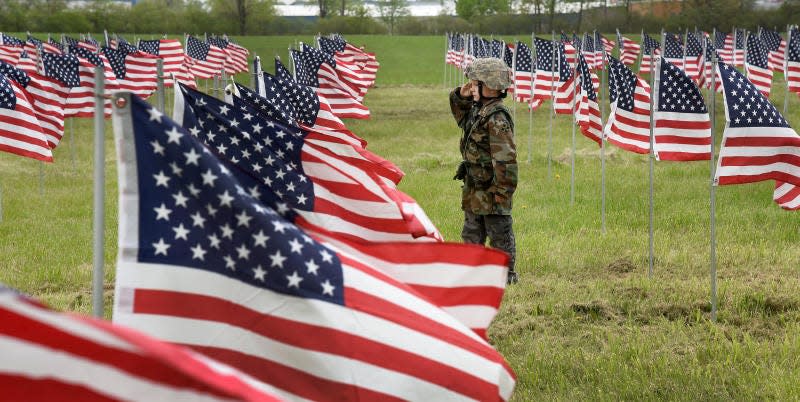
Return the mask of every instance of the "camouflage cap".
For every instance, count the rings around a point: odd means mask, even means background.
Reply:
[[[512,84],[511,71],[503,60],[496,58],[478,58],[466,68],[465,74],[469,79],[483,82],[488,88],[499,91],[506,90]]]

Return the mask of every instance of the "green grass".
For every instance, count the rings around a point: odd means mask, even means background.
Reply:
[[[708,162],[656,162],[654,191],[655,257],[652,279],[648,275],[648,159],[610,146],[606,149],[606,231],[601,230],[600,159],[596,145],[577,133],[575,205],[570,205],[570,149],[572,129],[567,116],[554,118],[551,173],[548,177],[548,117],[543,108],[534,112],[532,130],[526,108],[516,105],[516,127],[521,179],[514,211],[521,281],[508,289],[500,312],[489,332],[490,339],[519,375],[513,400],[796,400],[800,398],[800,274],[800,221],[797,214],[783,211],[771,201],[772,183],[717,187],[717,260],[719,307],[717,323],[709,321],[710,212]],[[56,163],[44,166],[44,194],[40,194],[39,163],[7,154],[0,155],[0,183],[3,215],[0,230],[0,281],[42,299],[60,310],[91,312],[92,121],[76,119],[73,144],[68,135],[55,153]],[[420,203],[448,241],[458,241],[462,221],[459,183],[450,179],[458,162],[459,131],[449,115],[441,65],[444,39],[437,37],[357,37],[350,40],[376,52],[382,64],[377,88],[370,90],[365,101],[372,111],[371,120],[346,122],[353,131],[369,141],[368,149],[396,163],[408,174],[399,186]],[[116,158],[109,126],[106,137],[106,298],[111,301],[116,253]],[[293,43],[293,37],[247,38],[261,55]],[[777,74],[772,99],[782,111],[784,92],[781,74]],[[800,101],[792,95],[788,121],[800,126]],[[717,98],[717,144],[723,131],[722,102]],[[529,159],[529,131],[532,145]]]

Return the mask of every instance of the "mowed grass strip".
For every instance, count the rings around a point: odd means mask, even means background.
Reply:
[[[771,201],[772,183],[717,187],[717,218],[718,323],[709,322],[710,247],[709,162],[655,162],[654,275],[648,279],[648,159],[610,146],[605,149],[606,185],[606,231],[601,231],[601,160],[597,146],[576,132],[575,205],[570,204],[570,167],[572,126],[568,116],[555,116],[550,146],[548,103],[531,115],[522,104],[515,107],[520,182],[514,212],[521,282],[507,290],[503,306],[489,333],[491,342],[505,355],[519,377],[514,400],[636,399],[657,400],[799,399],[797,374],[800,370],[800,220],[797,214],[781,210]],[[55,153],[56,163],[44,164],[7,154],[0,155],[1,218],[0,232],[0,281],[44,300],[60,310],[91,312],[92,214],[92,121],[75,119]],[[458,161],[459,131],[450,116],[442,66],[443,37],[363,37],[368,49],[376,51],[382,64],[378,86],[370,90],[365,101],[373,113],[369,121],[347,121],[349,127],[368,141],[370,150],[398,164],[407,174],[399,186],[419,202],[448,240],[459,241],[461,228],[460,183],[451,179]],[[106,316],[110,318],[116,253],[117,219],[116,156],[108,121],[106,133]],[[772,100],[782,110],[785,92],[781,74],[776,74]],[[800,126],[800,101],[792,94],[787,119]],[[717,147],[724,127],[722,100],[717,95]],[[293,44],[293,37],[246,38],[255,42]],[[431,72],[417,72],[415,65],[429,66]],[[436,49],[440,51],[412,53],[412,49]],[[386,60],[404,61],[407,70]],[[552,149],[550,173],[548,177],[548,149]]]

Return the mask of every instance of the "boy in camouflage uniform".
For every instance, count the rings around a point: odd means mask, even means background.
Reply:
[[[480,58],[465,69],[470,82],[450,92],[451,111],[463,133],[460,143],[460,149],[463,159],[454,178],[465,182],[462,188],[462,206],[465,216],[462,238],[465,243],[484,244],[488,236],[492,247],[502,250],[510,255],[507,283],[516,283],[515,259],[516,251],[511,212],[513,194],[517,186],[518,172],[512,119],[508,110],[501,101],[506,95],[506,90],[511,84],[511,71],[502,60],[495,58]]]

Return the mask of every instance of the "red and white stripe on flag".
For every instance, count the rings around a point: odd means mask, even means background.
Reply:
[[[747,77],[762,93],[765,97],[769,97],[771,90],[773,71],[769,69],[762,68],[753,64],[747,63],[746,65]]]
[[[514,71],[514,84],[515,82],[514,94],[515,100],[521,102],[526,102],[530,100],[532,92],[531,90],[532,82],[532,77],[530,71]]]
[[[34,109],[24,90],[13,80],[0,75],[0,134],[0,150],[22,156],[47,162],[53,162],[52,152],[45,135],[35,114]]]
[[[734,68],[721,62],[717,70],[724,88],[726,119],[727,123],[723,136],[716,173],[716,182],[720,185],[747,183],[768,180],[774,180],[800,186],[800,137],[771,103],[752,83]]]
[[[95,65],[86,59],[79,57],[79,66],[80,86],[72,88],[65,104],[64,113],[64,117],[93,117],[95,110],[94,87],[95,89]],[[109,94],[119,90],[119,84],[109,63],[104,55],[98,54],[98,58],[102,61],[103,65],[104,79],[104,93]],[[110,100],[106,100],[104,106],[104,114],[108,117],[111,113],[111,105]]]
[[[559,82],[559,87],[555,89],[553,106],[556,114],[572,114],[576,111],[574,110],[576,87],[576,75],[573,70],[572,76],[565,82]]]
[[[638,59],[641,47],[639,44],[625,37],[622,37],[622,51],[620,57],[620,61],[625,64],[629,66],[635,64]]]
[[[623,149],[637,153],[645,154],[650,152],[650,112],[651,90],[650,86],[642,77],[637,76],[637,82],[634,89],[633,98],[633,106],[625,109],[618,104],[612,104],[605,131],[608,141]]]
[[[778,181],[775,184],[775,189],[773,193],[773,200],[782,208],[788,210],[800,210],[800,186]]]
[[[4,45],[0,45],[0,60],[9,64],[13,66],[17,66],[21,55],[23,51],[23,48],[14,46]]]
[[[27,72],[31,80],[25,89],[28,95],[43,132],[46,135],[48,144],[51,148],[55,148],[59,144],[64,132],[64,108],[71,89],[54,79],[44,76],[34,72]]]
[[[93,318],[55,312],[32,300],[0,286],[0,350],[4,351],[0,363],[0,388],[4,391],[0,399],[12,401],[32,400],[84,400],[123,401],[127,400],[220,401],[240,400],[253,401],[280,401],[273,389],[230,367],[200,355],[188,349],[163,342],[136,331]]]

